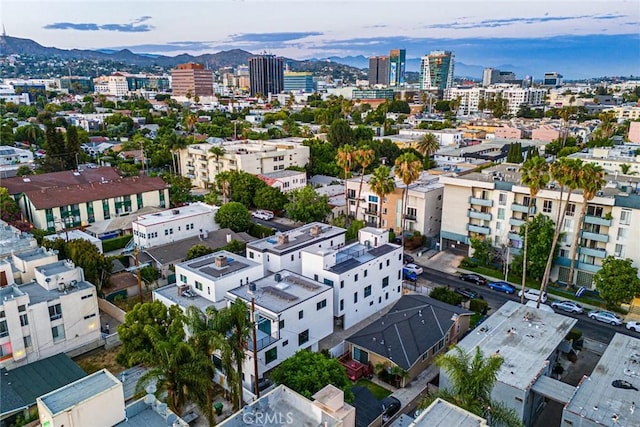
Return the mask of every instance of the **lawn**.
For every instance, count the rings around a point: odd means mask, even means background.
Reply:
[[[363,378],[357,380],[355,386],[362,386],[367,387],[378,400],[380,400],[390,395],[392,392],[383,387],[368,380]]]
[[[111,373],[115,375],[123,371],[125,369],[114,360],[120,350],[120,346],[118,346],[109,350],[98,349],[81,356],[74,358],[74,360],[88,375],[103,368],[107,368]]]

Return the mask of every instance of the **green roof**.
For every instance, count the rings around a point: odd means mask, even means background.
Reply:
[[[0,417],[4,417],[25,408],[36,404],[36,398],[73,382],[87,375],[70,357],[63,353],[59,354],[9,370],[3,367],[0,371],[0,388],[2,396],[0,400]]]

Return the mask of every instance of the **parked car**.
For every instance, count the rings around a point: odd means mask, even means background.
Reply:
[[[478,274],[471,273],[469,274],[464,274],[460,276],[461,280],[474,283],[478,285],[482,285],[483,286],[487,284],[487,279],[482,276]]]
[[[580,314],[584,312],[583,307],[579,304],[572,301],[556,301],[551,304],[552,308],[572,313]]]
[[[403,267],[403,277],[405,280],[409,280],[414,282],[416,281],[418,276],[417,276],[416,272],[409,269],[407,269]]]
[[[382,418],[383,422],[386,422],[401,409],[401,402],[396,398],[392,396],[386,396],[382,401],[382,409],[383,407]]]
[[[419,275],[423,273],[423,269],[415,264],[409,263],[404,266],[404,269],[406,269],[410,271],[412,271],[417,275]]]
[[[478,293],[469,288],[457,288],[456,287],[455,292],[463,296],[464,298],[469,299],[475,299],[479,297]]]
[[[252,216],[259,219],[266,220],[270,220],[274,218],[274,214],[272,212],[263,210],[259,210],[252,212]]]
[[[626,324],[626,328],[630,330],[632,330],[636,332],[640,332],[640,321],[628,321]]]
[[[538,306],[537,301],[529,300],[526,304],[527,307],[532,307],[530,308],[538,309],[544,311],[553,313],[554,312],[552,308],[547,305],[543,303],[542,302],[538,308]]]
[[[540,297],[540,291],[537,289],[528,288],[524,290],[525,297],[526,299],[534,301],[538,301],[539,297],[542,303],[545,303],[547,300],[547,293],[545,292],[542,293],[542,297]],[[521,289],[518,293],[518,296],[522,296],[523,291]]]
[[[613,313],[608,311],[599,310],[596,310],[589,312],[588,317],[592,318],[592,319],[613,325],[618,326],[622,324],[623,322],[621,318]]]
[[[495,282],[489,282],[487,285],[490,289],[495,290],[500,292],[504,292],[508,294],[514,294],[516,290],[514,286],[506,282],[502,281],[497,281]]]
[[[258,387],[259,391],[263,391],[268,388],[272,385],[272,381],[268,378],[260,378],[258,381]]]
[[[403,256],[403,264],[407,264],[412,263],[414,262],[414,258],[411,255],[405,254]]]

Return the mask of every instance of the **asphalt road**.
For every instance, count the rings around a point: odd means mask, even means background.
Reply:
[[[520,302],[520,298],[516,295],[510,295],[491,290],[485,286],[481,286],[460,280],[458,276],[450,274],[437,270],[422,266],[424,271],[420,277],[423,279],[439,285],[449,286],[453,289],[458,288],[469,288],[478,292],[491,307],[490,314],[509,300]],[[624,325],[620,326],[614,326],[588,318],[586,314],[572,314],[561,311],[557,312],[561,314],[578,319],[576,327],[582,331],[585,337],[603,343],[608,344],[611,340],[616,332],[639,338],[640,334],[626,329]]]
[[[272,220],[264,220],[252,217],[252,221],[257,224],[270,228],[274,228],[278,231],[282,232],[290,230],[296,227],[289,226]]]

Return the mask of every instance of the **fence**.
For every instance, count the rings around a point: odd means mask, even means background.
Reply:
[[[332,358],[336,358],[340,357],[346,353],[347,349],[346,343],[344,340],[329,350],[329,353]]]
[[[120,323],[124,323],[125,319],[125,312],[118,307],[113,304],[105,299],[98,298],[98,303],[99,309],[115,319]]]

